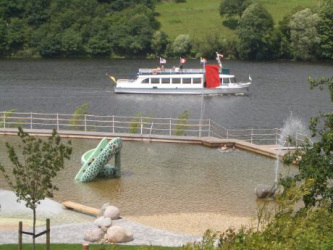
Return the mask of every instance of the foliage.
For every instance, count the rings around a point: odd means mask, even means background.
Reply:
[[[139,130],[141,125],[141,121],[142,115],[141,113],[137,113],[132,119],[129,125],[129,133],[138,133]]]
[[[43,200],[47,197],[53,198],[53,191],[58,190],[58,187],[52,183],[53,178],[57,175],[57,172],[64,168],[65,159],[69,160],[72,150],[70,141],[67,145],[62,143],[60,137],[54,129],[52,133],[52,136],[45,140],[38,139],[24,132],[22,128],[19,128],[18,136],[21,138],[21,146],[19,144],[20,154],[17,154],[16,149],[7,142],[6,145],[10,161],[11,161],[13,166],[10,167],[6,167],[0,164],[0,171],[4,176],[10,187],[16,194],[19,201],[24,201],[26,206],[33,210],[33,235],[36,231],[36,209],[41,200]],[[6,174],[11,168],[12,175]],[[35,237],[33,237],[33,245],[35,245]]]
[[[273,21],[272,17],[260,4],[254,3],[247,8],[244,12],[242,18],[240,19],[239,26],[237,30],[239,37],[239,43],[238,50],[240,58],[249,59],[267,59],[270,55],[269,51],[270,47],[269,46],[268,37],[270,33],[273,29]]]
[[[325,1],[321,1],[318,13],[320,18],[321,18],[318,24],[318,33],[320,41],[319,44],[318,56],[321,58],[326,59],[333,59],[333,28],[332,30],[333,24],[333,0],[327,0]]]
[[[183,135],[186,130],[186,125],[188,121],[189,117],[188,111],[183,111],[179,116],[177,120],[177,124],[175,130],[174,135],[179,136]]]
[[[154,14],[152,10],[143,5],[135,5],[135,6],[118,13],[109,18],[110,23],[112,23],[110,30],[110,39],[113,45],[113,49],[116,54],[124,56],[131,56],[129,57],[144,55],[151,52],[150,47],[150,42],[154,34],[154,30],[158,28],[159,24],[154,21]]]
[[[156,31],[153,36],[152,39],[151,43],[151,47],[154,52],[155,56],[159,57],[160,56],[164,56],[164,54],[166,51],[167,47],[170,42],[166,33],[162,31]]]
[[[213,33],[207,36],[202,40],[195,42],[193,46],[196,51],[199,51],[196,55],[197,57],[214,58],[216,57],[216,51],[222,52],[224,56],[230,58],[234,57],[234,53],[236,49],[237,45],[237,41],[231,40],[225,38],[221,38],[218,33]]]
[[[293,153],[287,154],[284,160],[286,164],[290,164],[296,162],[299,169],[299,174],[292,179],[289,179],[284,186],[290,187],[289,186],[297,182],[311,180],[314,184],[309,191],[309,193],[302,198],[307,208],[316,205],[329,204],[333,209],[333,189],[331,182],[333,175],[333,113],[321,113],[320,115],[311,119],[310,124],[310,128],[313,134],[312,137],[316,140],[312,143],[308,142],[302,149],[298,149]],[[317,80],[309,78],[311,88],[318,87],[322,89],[326,85],[329,89],[332,102],[333,100],[333,77],[330,79],[321,78]]]
[[[260,226],[256,228],[252,227],[247,228],[243,227],[238,230],[231,228],[219,234],[208,230],[203,237],[203,241],[198,243],[190,244],[182,248],[187,250],[196,249],[291,249],[331,249],[333,246],[333,229],[331,222],[333,215],[325,206],[317,208],[294,210],[295,206],[298,205],[300,198],[307,194],[313,183],[307,182],[299,186],[295,186],[277,195],[276,196],[275,206],[271,206],[265,205],[270,202],[265,199],[263,208],[266,215],[270,219],[266,221],[259,221]]]
[[[82,104],[80,107],[76,108],[69,122],[69,125],[70,123],[72,129],[78,129],[82,128],[82,124],[84,121],[84,117],[86,113],[87,115],[87,109],[89,108],[89,104],[87,102],[86,104]]]
[[[299,6],[295,7],[297,8],[292,9],[290,13],[287,13],[279,23],[277,30],[279,30],[276,32],[280,32],[280,36],[279,53],[279,58],[284,58],[289,59],[293,58],[290,46],[290,28],[289,24],[291,19],[293,15],[299,11],[303,10],[303,8]]]
[[[215,249],[215,243],[217,238],[217,234],[212,231],[208,229],[204,234],[203,237],[202,241],[191,244],[190,243],[182,247],[183,250],[205,250],[211,250]]]
[[[194,56],[201,53],[200,47],[210,47],[203,44],[199,46],[194,46],[217,35],[219,41],[226,40],[230,41],[228,48],[229,54],[238,57],[236,49],[238,45],[241,57],[253,59],[291,58],[290,38],[279,32],[269,31],[263,32],[262,41],[258,44],[258,40],[253,44],[245,42],[244,46],[238,41],[235,29],[242,14],[252,0],[212,0],[198,1],[194,0],[182,1],[182,5],[174,1],[144,0],[130,0],[126,1],[118,0],[73,0],[69,1],[61,0],[16,0],[12,1],[2,0],[0,4],[0,57],[43,57],[47,58],[64,57],[131,57],[174,56]],[[332,35],[331,23],[332,19],[332,0],[320,1],[296,0],[278,2],[258,0],[257,2],[262,4],[277,21],[283,18],[287,9],[292,9],[297,6],[312,7],[318,2],[321,4],[318,9],[318,13],[321,19],[318,29],[319,45],[312,55],[319,59],[331,59]],[[188,34],[191,38],[191,48],[185,49],[187,54],[179,46],[175,49],[168,40],[174,41],[181,34]],[[262,47],[262,51],[253,56],[249,57],[247,52],[252,47]],[[222,25],[220,13],[223,17]],[[222,6],[222,11],[218,8]]]
[[[233,18],[231,17],[227,19],[222,22],[223,25],[228,28],[232,30],[236,30],[237,26],[238,28],[239,19]]]
[[[236,15],[237,15],[241,18],[242,14],[244,11],[252,2],[251,0],[222,0],[219,8],[219,12],[221,17],[225,17],[223,16],[230,17]]]
[[[290,36],[291,44],[290,44],[292,51],[293,57],[296,59],[308,60],[313,58],[315,54],[315,49],[320,40],[318,36],[317,30],[317,26],[320,20],[318,14],[315,14],[308,8],[294,14],[291,18],[289,25],[290,29]]]
[[[57,0],[38,0],[34,1],[28,0],[12,1],[2,0],[0,4],[0,55],[5,56],[9,56],[29,51],[37,51],[41,57],[64,57],[99,56],[110,57],[113,50],[120,50],[120,56],[132,56],[145,55],[150,52],[150,41],[153,33],[159,28],[159,24],[156,20],[154,10],[155,4],[155,0],[134,0],[122,1],[94,0],[90,1],[82,0],[69,1]]]
[[[178,36],[177,36],[172,45],[172,50],[174,55],[179,56],[185,56],[189,55],[192,47],[192,42],[189,35],[187,34],[182,34]]]
[[[140,128],[141,128],[141,124],[143,125],[149,123],[150,119],[151,118],[144,117],[143,119],[142,114],[143,113],[137,113],[132,119],[129,125],[129,133],[138,133]]]
[[[14,123],[14,126],[11,122],[11,124],[6,124],[6,120],[11,117],[13,116],[13,115],[16,111],[16,109],[10,109],[12,110],[8,110],[3,112],[3,116],[0,121],[0,128],[9,127],[16,127]]]

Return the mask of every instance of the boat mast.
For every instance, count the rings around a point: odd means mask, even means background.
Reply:
[[[202,60],[202,58],[200,58],[200,62],[202,62],[203,66],[203,77],[201,98],[200,116],[200,122],[199,120],[200,125],[199,132],[199,137],[201,137],[202,123],[204,112],[204,86],[205,88],[204,84],[205,70],[206,59]]]
[[[216,59],[220,68],[219,69],[220,72],[218,73],[222,73],[222,67],[223,69],[222,64],[222,63],[220,59],[221,58],[223,58],[223,54],[218,54],[220,53],[216,52]]]

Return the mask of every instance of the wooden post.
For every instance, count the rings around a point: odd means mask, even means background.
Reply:
[[[85,133],[87,131],[87,127],[86,114],[84,116],[84,125]]]
[[[202,119],[200,119],[199,122],[199,137],[201,137],[201,134],[202,130],[201,132],[202,128]]]
[[[23,228],[22,224],[22,221],[19,221],[18,237],[18,250],[22,250],[22,226]]]
[[[173,135],[172,134],[172,124],[171,119],[170,117],[169,124],[169,136]]]
[[[114,122],[115,124],[114,115],[112,115],[112,116],[112,132],[115,133],[115,125]]]
[[[275,145],[278,145],[278,130],[276,127],[275,132]]]
[[[253,127],[251,130],[251,145],[253,142]]]
[[[30,121],[31,121],[30,127],[32,130],[33,117],[33,115],[31,111],[31,115],[30,119],[31,117]]]
[[[143,134],[143,128],[142,117],[142,115],[140,119],[141,127],[141,137]]]
[[[57,113],[56,119],[57,131],[59,131],[59,114]]]
[[[84,243],[82,244],[83,248],[81,249],[85,250],[89,250],[89,243]]]
[[[46,235],[46,250],[50,250],[50,219],[46,219],[46,232],[47,230]]]

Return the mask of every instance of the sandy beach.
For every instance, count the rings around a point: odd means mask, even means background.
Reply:
[[[134,235],[134,241],[126,243],[130,245],[142,244],[145,245],[180,246],[192,242],[200,240],[204,232],[208,229],[218,232],[222,232],[231,227],[236,229],[244,225],[246,226],[253,225],[254,220],[248,217],[237,217],[219,214],[209,213],[180,213],[176,214],[168,214],[145,216],[124,216],[122,219],[113,221],[115,225],[120,225],[132,231]],[[93,222],[97,218],[63,208],[60,203],[47,199],[40,204],[37,210],[37,226],[41,231],[45,226],[45,219],[50,217],[52,235],[51,242],[58,243],[82,243],[84,231],[94,226]],[[12,191],[0,190],[0,201],[1,205],[0,220],[0,244],[17,243],[17,236],[18,222],[22,220],[25,231],[31,229],[32,222],[31,215],[31,210],[26,208],[23,203],[17,203],[15,194]],[[29,237],[25,235],[25,240],[30,241]],[[43,243],[43,237],[40,237],[39,241]]]

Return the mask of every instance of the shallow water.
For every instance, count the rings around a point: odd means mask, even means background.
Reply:
[[[255,216],[257,203],[254,190],[257,184],[273,185],[275,160],[237,149],[226,152],[221,152],[215,148],[210,148],[196,145],[176,144],[165,143],[123,142],[123,148],[121,152],[122,170],[121,179],[101,179],[88,183],[77,183],[74,178],[81,166],[80,161],[81,155],[88,150],[97,146],[99,140],[73,139],[73,154],[65,169],[59,172],[55,181],[60,189],[55,195],[55,200],[61,202],[67,200],[98,208],[108,201],[120,208],[123,215],[146,215],[172,213],[182,213],[209,212],[227,214],[238,216]],[[8,141],[13,144],[19,142],[18,138],[9,136],[1,136],[0,141],[1,162],[8,165],[8,158],[5,152],[4,143]],[[283,174],[295,173],[295,169],[287,169],[280,167],[279,172]],[[8,188],[1,175],[0,180],[0,189]]]

